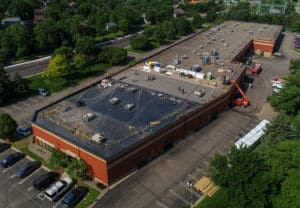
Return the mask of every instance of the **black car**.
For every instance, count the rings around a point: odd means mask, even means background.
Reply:
[[[61,207],[64,208],[74,208],[87,194],[89,190],[87,187],[79,186],[78,186],[68,193],[63,199],[61,203]]]
[[[10,148],[12,146],[8,143],[0,143],[0,153],[1,153]]]
[[[30,161],[32,162],[28,162],[23,165],[18,169],[16,170],[15,175],[20,178],[23,178],[27,176],[37,169],[41,166],[41,163],[36,161]]]
[[[55,172],[49,172],[45,174],[43,174],[41,175],[36,178],[33,182],[33,187],[37,190],[42,191],[46,189],[46,188],[60,177],[60,174],[59,174]]]
[[[13,153],[8,155],[1,160],[0,163],[3,168],[6,168],[14,164],[23,158],[24,158],[25,155],[23,153],[19,152],[15,153]]]

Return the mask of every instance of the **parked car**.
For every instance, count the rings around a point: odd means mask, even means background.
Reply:
[[[17,153],[13,153],[8,155],[1,160],[0,163],[3,168],[7,168],[7,167],[11,166],[23,158],[24,158],[25,154],[20,152],[15,152]]]
[[[1,153],[10,148],[12,146],[8,143],[0,143],[0,153]]]
[[[33,181],[33,187],[37,190],[41,191],[45,190],[48,186],[58,179],[60,175],[58,173],[54,172],[48,172],[48,173],[40,175]]]
[[[61,208],[75,208],[78,203],[86,196],[89,190],[87,187],[82,186],[78,186],[68,193],[63,199],[61,203]]]
[[[17,127],[17,131],[16,129],[17,133],[21,136],[28,136],[32,134],[32,128],[30,124],[28,123],[24,123],[26,124],[23,124]]]
[[[50,94],[46,89],[42,88],[38,88],[37,90],[39,95],[44,96],[45,97],[50,95]]]
[[[23,165],[18,169],[16,170],[15,175],[20,178],[23,178],[27,176],[37,169],[41,166],[41,163],[36,161],[30,161],[32,162],[28,162]]]
[[[57,201],[66,193],[72,188],[73,184],[73,180],[69,177],[65,177],[62,179],[57,181],[48,188],[45,192],[46,196],[49,200],[54,202]]]

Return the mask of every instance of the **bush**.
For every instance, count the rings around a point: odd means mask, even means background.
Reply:
[[[79,160],[76,158],[72,158],[70,162],[69,162],[67,166],[66,171],[70,176],[74,177],[78,177],[84,179],[86,179],[88,177],[88,173],[89,167],[85,161],[81,159]]]
[[[51,155],[50,159],[49,160],[50,165],[56,169],[60,167],[67,167],[68,163],[69,163],[68,160],[67,156],[62,152],[57,150],[54,150]]]

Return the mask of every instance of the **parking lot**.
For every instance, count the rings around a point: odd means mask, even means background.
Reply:
[[[43,192],[35,190],[32,185],[33,180],[40,175],[48,172],[42,166],[36,170],[28,176],[24,178],[19,178],[14,175],[15,171],[24,164],[30,160],[26,157],[21,160],[15,164],[8,168],[0,168],[0,178],[1,176],[0,185],[1,189],[0,190],[0,208],[23,208],[27,207],[34,208],[46,208],[51,207],[55,208],[59,206],[60,201],[54,203],[47,199],[43,193]],[[0,159],[11,153],[17,152],[12,149],[8,149],[0,154]]]

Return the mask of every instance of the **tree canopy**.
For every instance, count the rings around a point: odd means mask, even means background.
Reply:
[[[4,139],[10,138],[15,134],[17,126],[17,122],[8,114],[4,113],[0,113],[0,137]]]

